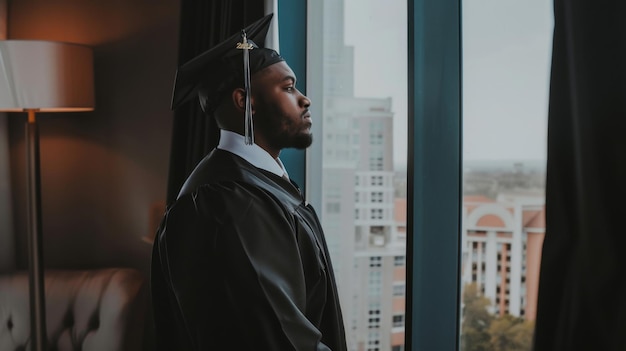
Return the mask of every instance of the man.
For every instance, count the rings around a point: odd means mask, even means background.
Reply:
[[[173,106],[197,94],[205,111],[214,115],[221,130],[219,146],[202,160],[186,181],[175,203],[169,208],[158,232],[153,251],[152,288],[158,347],[162,350],[325,350],[342,351],[346,349],[342,318],[330,259],[320,223],[312,207],[304,201],[299,189],[290,181],[278,154],[286,147],[307,148],[312,142],[310,100],[297,90],[295,74],[276,51],[253,46],[264,38],[272,16],[267,16],[246,28],[244,37],[234,36],[181,67],[178,71]]]

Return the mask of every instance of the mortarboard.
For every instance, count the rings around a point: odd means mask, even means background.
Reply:
[[[238,86],[246,88],[247,97],[245,123],[246,144],[251,144],[253,140],[251,113],[249,103],[249,82],[250,76],[268,66],[285,60],[273,50],[264,48],[265,40],[273,15],[269,14],[249,25],[239,33],[235,34],[208,50],[195,57],[178,68],[176,75],[171,107],[175,109],[183,103],[198,96],[202,107],[205,111],[215,108],[227,90]]]

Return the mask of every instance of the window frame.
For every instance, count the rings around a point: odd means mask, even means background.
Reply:
[[[462,93],[461,0],[408,0],[409,54],[408,62],[409,78],[409,138],[407,187],[407,232],[413,235],[407,235],[407,297],[407,332],[405,348],[411,350],[457,350],[459,346],[460,309],[459,305],[460,287],[460,264],[462,173],[462,116],[461,101]]]

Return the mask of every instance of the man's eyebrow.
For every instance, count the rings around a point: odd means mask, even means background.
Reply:
[[[283,82],[291,80],[290,81],[295,84],[296,82],[296,78],[290,75],[285,76],[282,80]]]

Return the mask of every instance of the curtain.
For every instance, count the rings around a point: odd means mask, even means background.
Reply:
[[[183,64],[197,55],[212,47],[256,20],[263,17],[265,6],[264,1],[252,0],[181,0],[181,5],[179,39],[179,65]],[[202,111],[196,98],[178,107],[174,114],[173,129],[168,180],[167,201],[168,206],[174,202],[183,183],[200,160],[217,145],[219,138],[219,132],[214,118],[209,118]]]
[[[573,350],[626,350],[626,231],[626,95],[626,2],[602,0],[556,0],[554,5],[555,23],[551,79],[548,133],[548,158],[546,192],[546,230],[541,267],[534,351]]]

